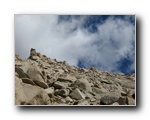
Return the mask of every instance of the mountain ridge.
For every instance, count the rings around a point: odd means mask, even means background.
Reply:
[[[39,54],[35,49],[31,48],[29,58],[25,60],[21,60],[17,54],[15,54],[15,104],[18,105],[135,105],[136,101],[135,96],[135,74],[127,75],[122,74],[124,73],[113,73],[105,71],[101,71],[95,67],[92,67],[88,69],[84,68],[79,68],[74,66],[70,66],[66,61],[58,61],[55,59],[48,58],[46,55]]]

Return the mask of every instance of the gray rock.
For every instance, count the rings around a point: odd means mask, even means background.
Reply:
[[[61,100],[62,103],[66,103],[66,101],[63,97]]]
[[[67,88],[69,84],[69,83],[62,82],[58,81],[56,81],[53,86],[57,89]]]
[[[91,67],[90,70],[97,71],[98,71],[98,69],[94,67]]]
[[[122,86],[128,88],[135,89],[135,83],[132,83],[134,82],[127,80],[129,81],[124,80],[124,83],[123,81]]]
[[[112,92],[118,93],[121,94],[120,92],[122,91],[119,89],[120,88],[113,84],[103,84],[103,86],[107,91]]]
[[[61,90],[56,90],[54,93],[54,95],[58,96],[57,95],[64,97],[68,96],[70,91],[67,89],[59,89]]]
[[[110,105],[118,106],[120,104],[117,102],[115,102],[112,104]]]
[[[26,96],[26,101],[24,102],[28,105],[46,105],[50,104],[49,97],[45,91],[41,88],[37,86],[33,86],[29,84],[23,84],[23,88],[25,96]]]
[[[22,66],[22,65],[21,61],[15,61],[15,66]]]
[[[109,105],[113,103],[118,101],[119,98],[120,97],[114,94],[104,94],[101,98],[101,103],[99,104],[104,105]]]
[[[63,68],[64,72],[68,73],[69,71],[65,68]]]
[[[41,87],[45,89],[49,87],[46,83],[40,81],[34,80],[33,80],[35,84],[39,86],[40,87]]]
[[[31,79],[27,78],[21,78],[23,83],[31,84],[32,85],[36,85]]]
[[[21,105],[25,103],[26,101],[26,97],[24,93],[22,80],[17,77],[15,77],[15,105]]]
[[[33,60],[39,60],[41,59],[37,56],[31,56],[30,59]]]
[[[105,79],[101,79],[101,83],[110,84],[112,84],[112,82],[110,82],[110,81]]]
[[[65,99],[67,103],[72,102],[74,101],[72,100],[68,95]]]
[[[135,90],[133,89],[129,89],[127,92],[127,96],[132,98],[135,99]]]
[[[47,76],[47,79],[51,79],[51,75],[49,73]]]
[[[15,71],[15,76],[18,77],[19,77],[18,73],[16,72]]]
[[[83,101],[79,101],[78,104],[78,105],[82,105],[80,106],[85,105],[90,105],[90,103],[86,100],[81,100]]]
[[[50,88],[45,89],[45,92],[49,95],[47,96],[52,97],[52,95],[54,92],[54,87],[50,87]]]
[[[99,100],[101,99],[102,95],[100,94],[95,94],[95,96],[94,97]]]
[[[96,101],[96,98],[93,98],[89,101],[94,102]]]
[[[23,63],[25,64],[21,67],[20,67],[24,72],[25,73],[26,73],[29,78],[34,81],[34,80],[37,81],[44,82],[44,78],[42,73],[40,69],[37,65],[32,65],[28,63]]]
[[[52,79],[47,79],[47,83],[49,87],[53,86],[54,82],[55,82],[55,78],[50,78]]]
[[[135,100],[133,98],[127,97],[127,104],[130,105],[135,105]]]
[[[123,80],[116,78],[115,77],[115,82],[117,82],[123,87],[130,88],[131,89],[135,89],[135,83],[128,79],[124,80]]]
[[[119,105],[126,105],[127,103],[127,98],[125,97],[119,97],[118,101]]]
[[[64,70],[60,69],[54,69],[54,71],[59,73],[62,74],[64,73]]]
[[[15,66],[15,72],[18,73],[20,79],[21,78],[27,78],[26,74],[24,72],[21,68]]]
[[[85,99],[85,95],[77,88],[75,90],[71,92],[70,97],[77,100]]]
[[[93,95],[91,93],[87,93],[85,94],[86,98],[90,98],[89,99],[93,98]]]
[[[127,96],[127,93],[123,91],[121,91],[121,95],[123,96]]]
[[[44,62],[42,65],[42,68],[47,69],[51,68],[51,67],[48,63]]]
[[[34,80],[37,81],[44,82],[43,78],[44,78],[40,69],[36,66],[32,67],[29,67],[27,73],[27,74],[30,78],[31,79],[34,81]]]
[[[95,87],[92,88],[93,92],[95,92],[97,94],[107,93],[108,91],[104,88],[100,88],[102,89]]]
[[[37,55],[36,50],[32,48],[30,50],[30,56],[34,56]]]
[[[72,76],[68,75],[64,78],[58,78],[57,81],[64,82],[75,82],[76,80],[76,78]]]
[[[48,94],[43,91],[42,91],[33,98],[32,99],[29,103],[26,104],[28,105],[51,105],[51,102],[49,96],[47,95]]]
[[[92,92],[92,86],[91,88],[92,84],[87,81],[86,79],[80,79],[76,81],[74,81],[76,82],[71,85],[72,87],[80,89],[80,90],[86,92],[84,93],[88,92]]]

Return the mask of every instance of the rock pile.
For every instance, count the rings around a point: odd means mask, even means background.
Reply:
[[[18,105],[135,105],[135,75],[133,74],[127,76],[123,74],[119,74],[111,73],[105,71],[101,71],[94,67],[90,68],[91,69],[79,68],[74,66],[70,66],[66,61],[58,61],[55,59],[51,59],[39,53],[37,53],[35,49],[31,49],[29,58],[26,60],[21,60],[18,55],[15,55],[15,104]]]

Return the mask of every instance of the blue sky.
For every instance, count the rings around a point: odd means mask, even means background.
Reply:
[[[73,15],[75,16],[67,15],[15,15],[15,51],[19,54],[22,59],[26,59],[29,55],[30,48],[35,48],[39,52],[46,55],[51,58],[55,58],[59,60],[65,60],[71,65],[87,68],[94,66],[101,70],[112,72],[122,72],[126,74],[135,73],[135,16],[133,15]]]

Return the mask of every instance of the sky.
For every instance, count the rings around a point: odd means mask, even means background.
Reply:
[[[111,72],[128,74],[135,73],[135,16],[133,15],[27,15],[15,14],[15,52],[23,59],[27,59],[29,56],[31,48],[35,48],[37,52],[39,52],[53,59],[55,58],[60,61],[67,61],[71,65],[83,68],[95,67],[101,70]]]

